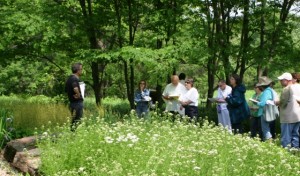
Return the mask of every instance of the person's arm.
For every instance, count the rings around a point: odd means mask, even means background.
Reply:
[[[217,98],[216,102],[219,103],[225,103],[226,102],[223,96],[222,92],[220,88],[218,88],[217,93],[217,97],[215,98]]]
[[[197,90],[193,88],[187,97],[186,96],[187,100],[185,101],[180,101],[179,100],[180,104],[184,105],[188,105],[192,103],[195,103],[199,98],[199,94]]]
[[[75,94],[72,96],[76,99],[79,99],[81,96],[79,85],[79,83],[78,85],[75,81],[73,84],[73,90]]]
[[[243,98],[241,97],[243,97],[242,93],[239,92],[239,91],[236,91],[232,92],[232,94],[228,95],[225,99],[226,102],[230,105],[234,107],[237,107],[243,103]]]
[[[250,101],[249,100],[249,104],[248,102],[250,110],[255,112],[259,109],[259,105],[258,107],[257,103]],[[252,99],[259,101],[256,94],[255,93],[252,97]]]
[[[173,97],[169,97],[168,89],[168,85],[167,85],[164,90],[162,96],[163,100],[168,101],[173,100]]]
[[[139,91],[135,91],[134,98],[135,103],[136,102],[140,102],[141,100],[141,93]]]
[[[179,101],[182,106],[185,106],[190,104],[193,103],[191,100],[186,100],[188,101]]]
[[[289,101],[290,95],[290,88],[284,88],[280,98],[280,102],[279,102],[281,107],[286,107]]]
[[[144,96],[148,96],[149,98],[150,94],[150,90],[149,89],[145,89],[144,92]]]
[[[270,89],[266,90],[265,90],[260,98],[259,104],[258,102],[257,104],[258,106],[263,107],[266,105],[267,100],[272,100],[272,90]]]

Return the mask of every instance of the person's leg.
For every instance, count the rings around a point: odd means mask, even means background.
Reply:
[[[147,118],[148,116],[149,111],[149,107],[147,103],[144,103],[142,107],[142,116],[143,118]]]
[[[276,137],[276,120],[269,122],[270,132],[272,136],[273,139],[277,138]]]
[[[228,109],[223,109],[221,113],[222,113],[222,117],[224,120],[224,125],[227,129],[231,131],[232,127],[231,123]]]
[[[238,134],[236,133],[242,134],[243,133],[242,124],[240,123],[234,123],[236,124],[232,124],[232,127],[234,134]]]
[[[141,117],[142,113],[142,105],[139,103],[137,103],[136,108],[136,113],[138,117]]]
[[[281,123],[281,144],[283,148],[284,146],[284,148],[288,146],[289,145],[291,145],[292,135],[291,137],[291,132],[292,130],[290,124],[286,123]]]
[[[291,133],[292,137],[291,146],[295,148],[299,148],[299,134],[300,122],[296,122],[298,123],[293,123],[292,126],[292,135]]]
[[[257,125],[258,129],[257,128],[259,135],[259,136],[262,142],[263,140],[263,136],[261,124],[261,120],[262,116],[258,117],[257,118],[257,123],[258,127]]]
[[[198,107],[194,106],[190,106],[190,116],[191,120],[197,121],[198,117],[199,113],[198,115]]]
[[[70,105],[70,109],[72,114],[72,118],[71,129],[72,130],[76,129],[77,126],[80,121],[81,117],[82,119],[83,113],[83,103],[81,102],[77,102],[75,103],[71,103]]]
[[[242,126],[242,123],[238,123],[237,130],[238,128],[238,133],[241,134],[245,131],[244,130]]]
[[[190,106],[186,106],[185,109],[185,115],[191,118],[192,118],[192,108]]]
[[[221,113],[217,113],[218,117],[218,125],[222,124],[220,125],[225,126],[223,125],[223,121],[222,114]]]
[[[250,122],[250,137],[253,137],[251,138],[256,137],[257,133],[256,134],[257,128],[257,124],[256,126],[257,121],[256,117],[251,117]]]
[[[265,141],[271,138],[272,138],[272,136],[270,130],[269,123],[266,121],[265,120],[263,116],[261,118],[261,127],[263,136],[263,140]]]

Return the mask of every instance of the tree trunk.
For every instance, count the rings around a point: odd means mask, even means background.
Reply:
[[[97,40],[97,36],[93,21],[93,17],[92,6],[91,0],[86,0],[88,1],[83,0],[79,0],[82,12],[84,19],[86,31],[89,39],[91,49],[99,49],[102,47],[98,44]],[[101,86],[102,88],[101,82],[99,76],[100,75],[99,71],[101,71],[99,69],[101,66],[102,74],[104,73],[105,63],[101,63],[99,66],[99,62],[95,62],[95,61],[91,63],[92,75],[93,82],[92,87],[94,91],[96,104],[100,104],[101,102],[102,97],[101,96]]]
[[[245,0],[243,1],[244,9],[243,25],[242,27],[241,44],[241,49],[242,53],[240,71],[239,75],[240,75],[241,80],[243,80],[244,74],[246,70],[246,64],[248,60],[248,55],[247,53],[249,49],[249,6],[250,4],[249,0]]]
[[[217,5],[214,1],[212,4],[213,4],[212,8],[213,6],[214,19],[211,18],[210,3],[209,1],[206,1],[206,6],[207,4],[206,10],[207,8],[207,12],[206,14],[208,18],[207,22],[207,26],[208,36],[207,43],[210,55],[209,54],[207,65],[207,78],[208,86],[207,97],[213,97],[214,89],[214,85],[215,79],[214,79],[216,71],[216,66],[217,56],[218,50],[216,44],[216,38],[215,34],[217,29],[216,28],[220,29],[220,26],[218,21],[219,15],[217,9]],[[207,108],[211,108],[211,102],[209,101],[207,101],[206,106]]]

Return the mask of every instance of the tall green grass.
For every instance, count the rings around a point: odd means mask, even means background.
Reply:
[[[70,114],[68,106],[63,100],[58,101],[56,98],[52,98],[44,96],[39,96],[25,97],[13,95],[11,96],[0,96],[0,107],[9,111],[12,115],[14,117],[13,126],[15,129],[14,133],[14,138],[17,138],[25,136],[33,135],[36,129],[40,129],[58,125],[62,125],[69,122],[70,118]],[[115,121],[119,120],[120,114],[128,114],[130,111],[129,103],[127,101],[115,98],[108,98],[103,100],[102,106],[97,106],[93,98],[86,98],[84,102],[84,116],[88,117],[97,116],[105,117],[110,120]],[[109,112],[111,114],[115,114],[113,119],[109,119],[113,116],[108,117],[105,114]]]

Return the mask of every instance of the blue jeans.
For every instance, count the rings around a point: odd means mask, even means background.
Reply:
[[[269,139],[273,137],[272,136],[270,129],[270,123],[272,122],[267,122],[264,117],[263,115],[261,118],[261,126],[262,130],[263,138],[264,141]]]
[[[298,148],[299,148],[299,134],[300,122],[296,122],[298,123],[281,123],[281,143],[282,147],[288,147],[286,146],[291,145],[291,147]]]
[[[136,112],[138,116],[138,117],[142,118],[140,117],[147,117],[148,115],[149,107],[149,103],[145,101],[145,103],[143,100],[142,102],[138,102],[136,106]]]
[[[83,102],[81,101],[77,102],[71,102],[69,107],[70,109],[72,118],[71,129],[76,128],[76,124],[79,123],[79,122],[83,115]]]

